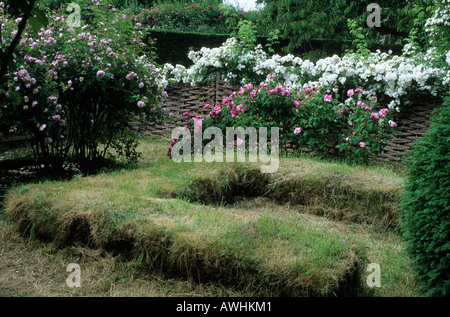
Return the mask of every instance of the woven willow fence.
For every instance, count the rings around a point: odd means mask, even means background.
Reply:
[[[166,108],[166,113],[172,113],[171,121],[162,126],[158,125],[153,127],[139,126],[139,131],[144,134],[160,135],[169,137],[173,128],[186,125],[182,115],[185,111],[190,111],[189,117],[193,117],[204,113],[203,106],[208,103],[212,105],[220,103],[222,99],[230,96],[232,92],[239,90],[239,86],[234,86],[219,80],[212,83],[199,86],[192,86],[189,84],[174,84],[169,86],[167,90],[168,96],[162,102],[162,107]],[[413,103],[408,113],[400,114],[397,120],[398,124],[397,131],[384,150],[377,159],[381,161],[401,162],[407,153],[411,148],[413,141],[420,138],[428,128],[431,111],[443,103],[437,100],[425,101],[421,100]]]

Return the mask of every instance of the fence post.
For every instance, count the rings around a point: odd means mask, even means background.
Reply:
[[[216,72],[215,81],[215,92],[214,101],[214,105],[217,105],[219,103],[218,98],[218,89],[220,77],[220,73],[218,72]]]

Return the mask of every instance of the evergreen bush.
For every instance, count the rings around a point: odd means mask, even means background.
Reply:
[[[426,292],[428,296],[450,296],[450,124],[450,95],[444,102],[443,107],[436,109],[433,113],[430,126],[424,137],[415,143],[408,161],[408,175],[401,204],[403,210],[402,225],[407,243],[407,250],[411,257],[417,276],[419,284]]]

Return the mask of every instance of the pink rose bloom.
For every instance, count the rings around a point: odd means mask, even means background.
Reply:
[[[182,114],[183,116],[187,116],[190,112],[191,111],[187,111]]]
[[[137,74],[133,72],[130,73],[126,75],[126,79],[131,80],[136,77],[137,77]]]
[[[300,104],[296,99],[293,103],[295,107],[298,107]]]
[[[238,109],[235,108],[231,109],[230,113],[231,117],[235,117],[237,114],[237,110]]]
[[[146,104],[142,101],[139,101],[137,104],[138,107],[143,108],[145,105]]]
[[[388,121],[389,126],[394,128],[397,127],[397,123],[391,120]]]
[[[144,83],[140,82],[142,83],[139,83],[139,88],[143,89],[142,88],[144,87]]]
[[[298,127],[294,129],[294,134],[296,135],[300,134],[302,130],[300,129],[302,128]]]
[[[366,146],[367,145],[363,142],[360,142],[359,144],[361,148],[362,146],[362,148]]]
[[[244,141],[243,139],[239,138],[237,138],[236,142],[237,146],[239,146],[243,145]]]
[[[202,126],[203,126],[202,120],[197,118],[196,116],[196,119],[194,121],[194,132],[198,132],[200,131]]]
[[[55,121],[59,121],[60,119],[60,115],[55,115],[51,118]]]
[[[326,102],[330,102],[332,99],[332,95],[330,95],[326,94],[324,98],[325,103]]]
[[[50,37],[47,42],[47,44],[51,46],[56,44],[56,40],[54,38]]]
[[[97,77],[101,77],[100,78],[105,76],[105,72],[101,70],[100,69],[97,73]]]
[[[375,119],[379,119],[378,113],[372,113],[370,117],[371,118]]]
[[[378,112],[379,116],[383,117],[386,116],[386,115],[389,110],[390,109],[384,108],[382,109]]]
[[[207,109],[212,106],[210,104],[206,104],[203,108],[203,109]]]
[[[355,92],[353,91],[355,90],[352,89],[348,90],[347,95],[349,97],[353,96]]]

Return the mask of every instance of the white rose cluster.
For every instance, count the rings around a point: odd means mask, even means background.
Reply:
[[[333,55],[319,60],[315,63],[290,54],[283,56],[276,54],[269,56],[259,45],[252,49],[242,49],[236,38],[230,38],[221,47],[210,49],[206,48],[190,52],[188,56],[193,61],[193,65],[187,68],[181,65],[173,66],[169,64],[164,65],[163,72],[169,82],[181,82],[195,85],[214,79],[215,73],[219,72],[225,81],[233,81],[237,78],[241,78],[241,84],[253,81],[257,78],[264,78],[269,74],[274,75],[277,81],[292,89],[308,88],[317,83],[331,91],[335,85],[342,86],[362,87],[366,93],[375,93],[392,98],[388,108],[399,110],[399,107],[410,104],[410,97],[418,93],[423,93],[439,96],[450,90],[450,51],[445,55],[447,65],[443,67],[436,67],[441,58],[433,45],[427,52],[420,52],[412,44],[405,44],[402,55],[394,55],[382,52],[378,50],[364,57],[355,53],[342,56]],[[437,7],[432,17],[426,21],[426,31],[430,34],[430,38],[437,36],[438,27],[450,27],[450,6]],[[450,0],[442,0],[442,3],[450,3]]]
[[[233,79],[244,69],[258,75],[265,75],[272,73],[279,82],[283,82],[288,87],[292,89],[299,89],[319,83],[330,91],[336,85],[340,86],[349,83],[354,86],[363,87],[366,92],[375,92],[389,96],[392,100],[388,107],[398,109],[398,106],[407,104],[409,95],[414,92],[426,92],[436,96],[448,90],[450,85],[450,68],[441,68],[433,67],[431,62],[435,59],[434,50],[430,50],[425,53],[414,52],[414,57],[409,56],[411,52],[411,47],[405,47],[405,51],[410,52],[399,56],[377,51],[364,58],[356,54],[349,54],[342,57],[335,55],[321,59],[314,63],[289,54],[285,56],[275,54],[270,56],[259,46],[238,56],[235,48],[236,40],[231,37],[222,47],[210,49],[203,48],[199,51],[188,53],[194,64],[188,68],[181,65],[173,66],[169,64],[164,64],[163,73],[170,82],[181,82],[195,85],[213,78],[212,74],[209,79],[206,74],[211,74],[211,69],[221,72],[224,80],[229,81]],[[252,79],[244,78],[242,84]],[[447,55],[447,62],[450,58],[450,51]]]
[[[437,27],[442,27],[443,26],[450,27],[450,0],[442,0],[442,4],[448,4],[441,7],[437,7],[432,17],[428,19],[427,20],[425,24],[425,31],[432,37],[440,36],[439,31]]]

